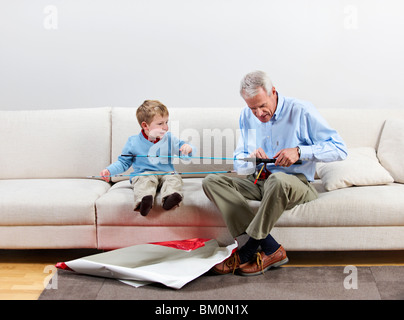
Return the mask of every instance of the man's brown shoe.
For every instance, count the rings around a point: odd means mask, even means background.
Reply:
[[[286,255],[286,252],[282,246],[280,246],[277,251],[272,254],[267,255],[262,251],[256,254],[256,259],[255,259],[248,263],[238,267],[238,273],[245,276],[250,276],[257,275],[266,271],[272,267],[278,267],[288,262],[288,259]]]
[[[243,263],[245,264],[240,264],[240,260],[238,252],[236,251],[228,258],[222,262],[216,265],[212,268],[213,271],[218,274],[222,274],[235,273],[235,270],[241,267],[245,266],[251,262]]]
[[[237,251],[233,253],[232,252],[231,256],[226,259],[220,263],[215,265],[212,269],[215,273],[219,274],[223,274],[234,273],[236,269],[238,269],[240,265],[240,259]]]

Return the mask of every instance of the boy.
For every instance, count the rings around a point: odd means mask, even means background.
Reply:
[[[181,191],[182,185],[182,178],[178,175],[155,175],[152,173],[161,173],[174,171],[171,155],[190,155],[196,148],[173,136],[168,131],[168,126],[169,112],[165,105],[156,100],[147,100],[136,110],[136,116],[141,128],[141,132],[137,135],[129,137],[122,151],[122,155],[118,157],[118,161],[110,165],[105,169],[100,174],[103,179],[108,182],[111,175],[115,175],[124,172],[132,165],[134,169],[129,178],[134,191],[135,211],[140,211],[141,215],[146,216],[152,207],[157,189],[161,186],[162,206],[165,210],[170,210],[181,203],[183,196]],[[145,155],[154,156],[162,156],[161,158],[155,157],[145,157]],[[140,155],[144,157],[135,157]]]

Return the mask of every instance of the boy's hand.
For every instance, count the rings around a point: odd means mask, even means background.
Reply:
[[[183,144],[179,150],[182,154],[183,155],[187,155],[192,152],[192,148],[191,146],[187,144]]]
[[[105,169],[101,171],[100,175],[103,180],[107,182],[111,181],[110,180],[110,173],[108,169]]]

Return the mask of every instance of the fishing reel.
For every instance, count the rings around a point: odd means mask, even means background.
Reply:
[[[258,181],[266,180],[272,173],[267,167],[268,162],[269,163],[275,163],[276,159],[272,159],[254,158],[245,158],[242,160],[255,163],[255,165],[261,164],[262,162],[263,166],[262,165],[261,169],[255,171],[253,175],[255,179],[256,179],[254,183]],[[293,164],[302,164],[302,160],[298,160]]]
[[[260,181],[265,180],[273,173],[271,171],[267,169],[266,164],[268,163],[263,163],[263,167],[259,168],[261,169],[256,169],[256,170],[253,176],[254,176],[255,179]]]

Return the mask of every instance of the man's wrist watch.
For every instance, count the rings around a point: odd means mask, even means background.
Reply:
[[[296,146],[297,152],[298,150],[299,160],[301,156],[301,150],[299,146]]]

